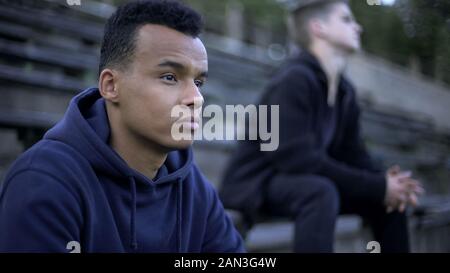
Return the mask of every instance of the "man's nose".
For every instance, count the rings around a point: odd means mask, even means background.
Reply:
[[[204,99],[202,95],[198,86],[194,83],[192,83],[187,87],[184,93],[184,97],[182,101],[182,104],[187,106],[192,107],[195,109],[202,107],[203,103],[204,103]]]

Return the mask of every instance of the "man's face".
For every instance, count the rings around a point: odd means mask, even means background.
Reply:
[[[336,3],[332,8],[332,10],[329,15],[328,20],[324,20],[324,34],[323,38],[331,44],[336,47],[344,50],[350,52],[354,52],[360,49],[360,36],[362,29],[360,25],[356,22],[350,9],[348,5],[344,3]]]
[[[171,134],[171,129],[174,123],[181,122],[193,132],[198,126],[198,121],[181,121],[177,118],[172,117],[171,112],[174,107],[181,105],[189,109],[194,119],[198,119],[199,111],[203,103],[203,98],[199,89],[206,79],[208,67],[206,50],[200,39],[191,37],[172,29],[159,25],[147,24],[140,28],[137,34],[136,45],[133,59],[126,71],[120,72],[116,86],[119,93],[118,108],[120,112],[121,121],[127,131],[139,139],[149,141],[168,149],[182,149],[192,144],[192,140],[184,140],[178,141],[174,140]]]

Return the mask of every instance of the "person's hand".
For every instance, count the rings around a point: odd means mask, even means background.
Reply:
[[[399,211],[402,212],[406,209],[407,205],[410,205],[414,207],[417,206],[418,202],[418,195],[422,195],[425,192],[419,181],[416,180],[412,178],[408,178],[406,179],[402,179],[401,182],[406,184],[407,188],[407,195],[406,202],[401,203],[399,206]]]
[[[400,166],[393,166],[386,172],[387,190],[386,189],[385,203],[388,213],[398,209],[401,212],[405,211],[407,205],[416,206],[418,201],[418,195],[425,193],[419,181],[416,180],[411,177],[412,173],[409,171],[401,171]]]
[[[410,178],[411,174],[412,173],[406,172],[401,173],[399,166],[393,166],[387,170],[386,175],[386,181],[387,185],[386,187],[385,204],[387,208],[387,212],[389,213],[393,211],[397,208],[402,204],[406,202],[407,195],[407,191],[405,185],[401,183],[401,179]]]

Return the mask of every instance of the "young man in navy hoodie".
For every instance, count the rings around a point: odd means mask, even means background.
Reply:
[[[291,27],[295,40],[303,51],[280,69],[272,79],[260,102],[264,105],[280,105],[280,147],[274,152],[260,152],[259,143],[252,141],[242,143],[232,160],[221,189],[221,196],[225,206],[243,211],[250,221],[256,221],[258,213],[292,217],[295,221],[295,236],[294,251],[299,252],[332,252],[333,248],[335,223],[339,213],[357,213],[364,217],[370,224],[383,252],[409,252],[407,223],[404,211],[406,206],[416,204],[418,195],[422,190],[418,182],[407,173],[394,166],[385,172],[376,167],[368,154],[360,136],[359,121],[360,112],[353,87],[343,74],[347,59],[360,48],[361,28],[355,21],[346,0],[294,0],[289,2],[292,8]]]
[[[224,252],[244,252],[242,240],[225,213],[216,193],[194,163],[190,140],[175,141],[170,129],[178,123],[193,132],[198,126],[196,114],[203,101],[200,89],[206,79],[208,67],[206,49],[198,37],[202,26],[201,17],[195,11],[175,1],[154,0],[128,3],[118,8],[106,24],[100,59],[98,88],[89,88],[73,98],[63,119],[45,134],[44,138],[18,158],[7,174],[0,191],[0,252]],[[172,117],[171,110],[178,105],[191,110],[192,118],[180,120]]]

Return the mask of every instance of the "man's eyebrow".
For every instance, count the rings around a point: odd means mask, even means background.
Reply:
[[[181,63],[173,61],[167,60],[164,61],[158,64],[158,67],[171,67],[177,70],[187,70],[187,67]],[[199,73],[198,77],[202,77],[207,78],[208,76],[208,71],[203,71]]]
[[[202,77],[207,78],[208,76],[208,71],[203,71],[205,72],[201,72],[199,75],[199,77]]]
[[[184,70],[186,69],[185,65],[182,64],[178,62],[167,60],[164,61],[158,64],[158,67],[171,67],[178,70]]]

